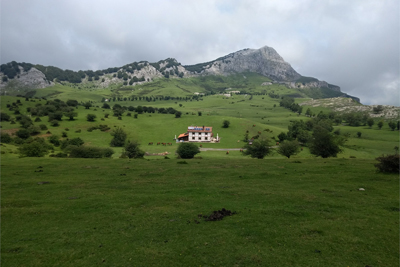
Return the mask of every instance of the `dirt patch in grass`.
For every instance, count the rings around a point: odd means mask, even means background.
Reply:
[[[224,208],[220,209],[222,210],[214,211],[208,216],[200,214],[197,216],[200,218],[204,218],[206,222],[207,221],[217,221],[221,220],[226,216],[231,216],[237,213],[235,211],[233,212]]]
[[[7,129],[1,130],[1,132],[6,133],[8,133],[11,137],[11,135],[15,135],[15,133],[20,129],[18,128],[15,128],[11,129]]]

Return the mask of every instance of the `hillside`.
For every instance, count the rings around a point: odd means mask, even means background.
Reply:
[[[33,89],[39,89],[49,87],[59,83],[89,88],[122,88],[129,89],[129,86],[143,86],[148,83],[156,82],[160,79],[183,80],[182,84],[186,84],[188,78],[198,78],[203,81],[202,77],[216,77],[210,79],[221,80],[229,84],[229,78],[235,79],[236,74],[242,74],[250,79],[257,75],[265,77],[264,82],[259,84],[259,86],[266,82],[283,85],[288,88],[295,89],[294,95],[305,96],[316,98],[335,97],[339,96],[351,97],[340,91],[340,87],[311,77],[305,77],[296,72],[273,48],[265,46],[259,49],[246,49],[238,51],[209,62],[186,66],[182,66],[176,59],[170,58],[153,63],[147,61],[135,62],[119,67],[113,67],[95,71],[91,70],[81,71],[63,70],[57,67],[26,63],[18,63],[14,61],[6,64],[2,64],[0,68],[0,86],[1,94],[24,95]],[[221,91],[221,85],[215,88],[211,88],[209,83],[202,84],[199,82],[197,91]],[[158,94],[167,95],[165,91]],[[360,101],[355,96],[351,98]],[[233,85],[228,87],[237,88]],[[246,85],[245,82],[241,88]]]

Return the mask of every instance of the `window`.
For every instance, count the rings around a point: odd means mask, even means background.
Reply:
[[[206,138],[205,136],[205,140],[208,140],[207,136]]]
[[[198,140],[201,140],[201,137],[199,137]]]
[[[195,137],[193,135],[192,140],[195,140]]]

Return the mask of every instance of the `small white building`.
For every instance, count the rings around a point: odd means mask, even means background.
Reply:
[[[219,142],[219,137],[214,138],[212,130],[212,127],[205,126],[199,127],[201,126],[189,126],[186,133],[180,134],[177,139],[177,141],[190,142]]]

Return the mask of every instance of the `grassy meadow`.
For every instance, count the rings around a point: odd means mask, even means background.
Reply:
[[[19,158],[18,146],[1,143],[1,266],[287,266],[399,266],[399,174],[378,174],[374,166],[377,156],[394,152],[393,148],[399,145],[399,131],[393,131],[385,124],[380,131],[376,125],[355,127],[341,125],[333,127],[347,136],[347,141],[337,158],[322,159],[311,155],[306,147],[298,154],[288,159],[275,152],[261,160],[243,156],[239,151],[232,150],[227,155],[225,150],[241,148],[246,130],[250,137],[261,131],[261,137],[272,138],[283,132],[287,132],[289,123],[294,120],[309,120],[306,116],[296,114],[279,106],[279,99],[263,95],[204,96],[198,100],[112,101],[110,105],[132,106],[171,107],[183,113],[180,119],[171,114],[140,114],[135,118],[124,113],[121,120],[113,116],[112,110],[102,108],[101,98],[157,95],[188,96],[196,92],[205,92],[207,88],[244,88],[250,92],[271,92],[290,95],[298,93],[281,85],[259,86],[268,78],[248,75],[244,78],[238,74],[232,78],[197,78],[162,80],[129,88],[115,86],[103,89],[92,86],[63,85],[37,90],[36,96],[62,100],[75,99],[81,102],[94,101],[90,110],[80,105],[76,110],[78,116],[71,122],[65,116],[58,127],[52,127],[45,117],[34,125],[46,124],[50,133],[43,131],[37,136],[46,138],[52,134],[61,136],[64,131],[68,138],[80,137],[86,145],[109,147],[112,129],[120,127],[126,131],[129,139],[139,141],[142,150],[151,153],[169,152],[169,156],[147,156],[139,160],[119,159],[123,148],[113,148],[115,152],[112,159],[39,158]],[[222,149],[202,152],[190,160],[176,159],[175,152],[178,146],[173,139],[191,126],[211,126],[221,139],[220,143],[203,145],[204,148]],[[46,103],[46,100],[1,96],[1,111],[13,115],[6,106],[20,99],[20,112],[25,115],[27,108]],[[202,216],[224,208],[237,213],[220,221],[205,221]],[[19,124],[2,121],[0,130],[11,134],[19,129]],[[104,132],[99,130],[87,131],[91,126],[109,125],[111,130]],[[86,120],[87,114],[95,114],[97,119],[93,123]],[[156,142],[172,142],[172,146],[157,146]],[[223,120],[230,120],[229,128],[222,128]],[[317,113],[325,108],[317,108],[312,112]],[[54,153],[61,152],[56,147]]]

